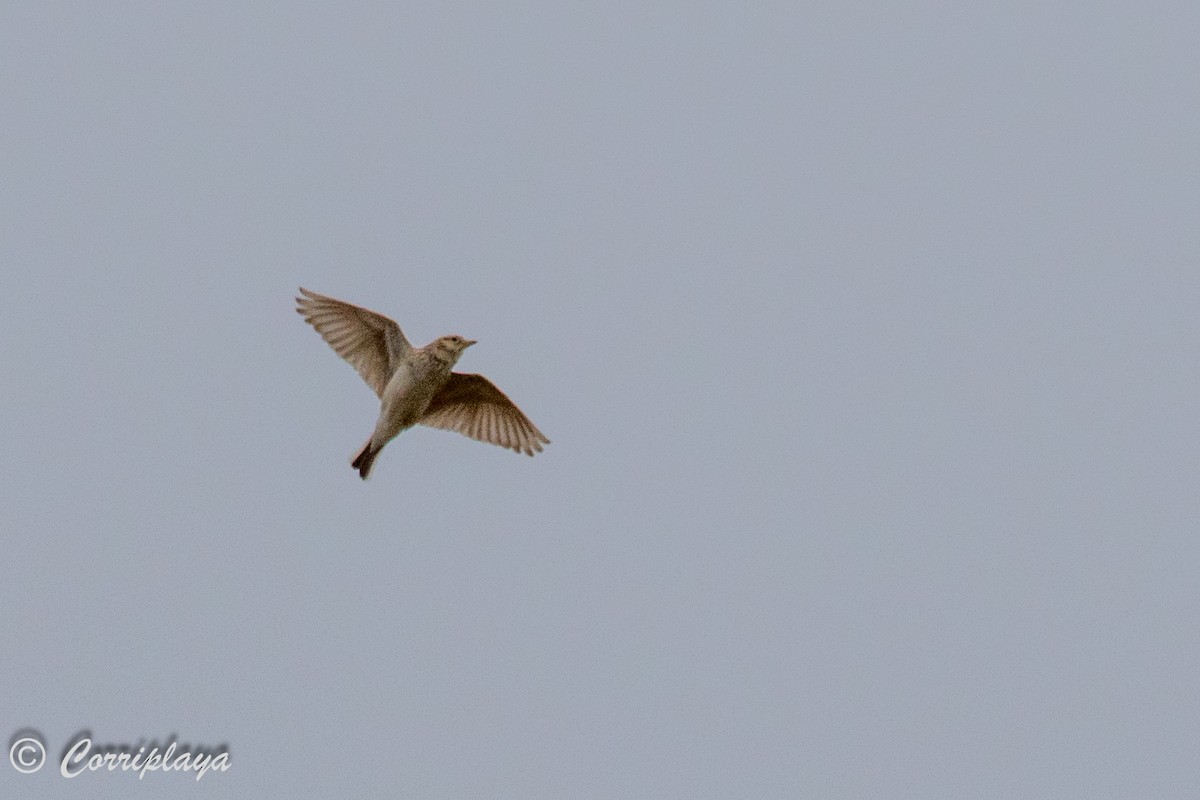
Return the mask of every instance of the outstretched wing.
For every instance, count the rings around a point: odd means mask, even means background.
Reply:
[[[379,397],[398,364],[413,349],[396,322],[387,317],[367,309],[313,292],[300,287],[301,297],[296,298],[297,310],[317,331],[336,353],[352,365]]]
[[[433,398],[420,422],[424,425],[457,432],[479,441],[496,445],[532,456],[550,442],[503,392],[482,375],[453,373],[450,378]]]

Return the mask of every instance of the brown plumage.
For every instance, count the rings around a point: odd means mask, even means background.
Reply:
[[[301,297],[297,297],[297,311],[315,328],[336,353],[350,363],[380,398],[381,408],[374,432],[351,463],[365,480],[379,452],[396,435],[417,423],[457,432],[479,441],[497,445],[532,456],[550,442],[503,392],[482,375],[457,373],[450,371],[465,350],[476,342],[456,335],[443,336],[421,348],[414,348],[394,321],[378,313],[301,288]]]

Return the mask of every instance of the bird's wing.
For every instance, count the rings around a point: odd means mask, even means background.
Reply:
[[[378,313],[301,288],[302,297],[297,297],[297,312],[314,327],[335,352],[352,365],[371,388],[380,396],[397,366],[413,348],[395,321]]]
[[[458,432],[475,440],[500,446],[532,456],[550,442],[501,390],[484,377],[477,374],[451,373],[450,378],[432,399],[420,423],[432,427]]]

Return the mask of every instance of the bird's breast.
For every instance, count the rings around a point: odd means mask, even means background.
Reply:
[[[420,363],[406,363],[399,366],[385,387],[382,397],[382,416],[388,419],[391,424],[400,428],[408,427],[417,423],[427,408],[433,396],[445,381],[431,370],[423,370]]]
[[[408,393],[415,382],[415,376],[411,365],[407,363],[401,363],[397,368],[385,386],[382,396],[385,400],[390,397],[397,397]]]

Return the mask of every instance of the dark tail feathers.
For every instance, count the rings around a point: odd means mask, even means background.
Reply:
[[[356,469],[363,480],[367,479],[374,461],[380,451],[372,449],[370,439],[367,442],[351,463],[352,468]]]

